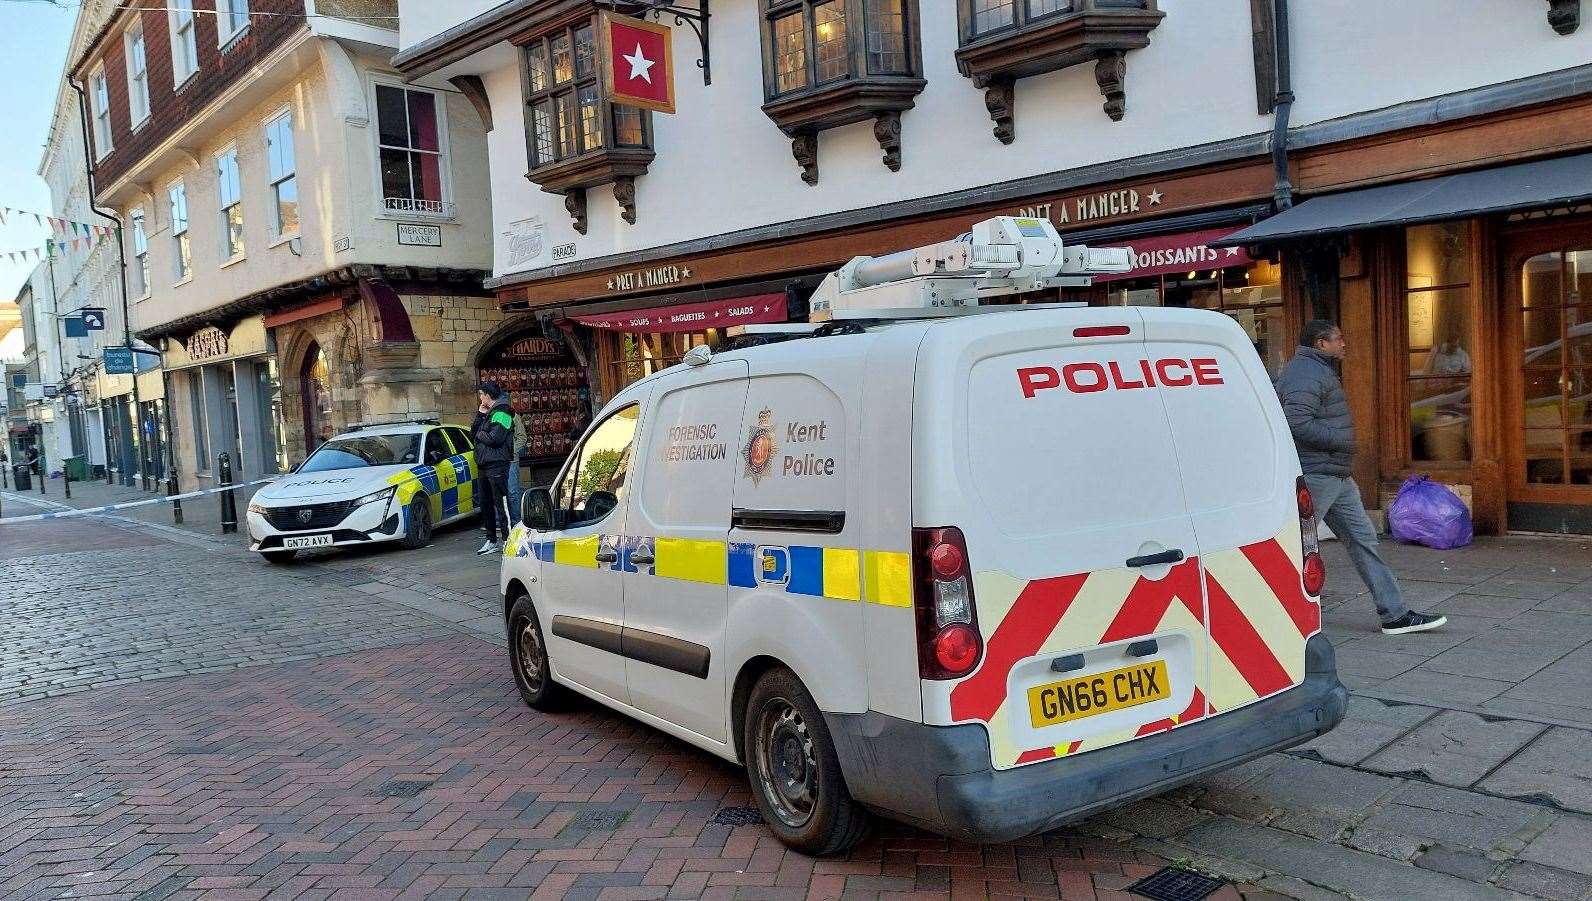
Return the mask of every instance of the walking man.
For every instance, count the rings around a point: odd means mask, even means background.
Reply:
[[[485,542],[476,553],[483,556],[498,551],[500,528],[503,539],[508,538],[509,520],[506,509],[508,468],[513,449],[514,418],[508,396],[494,381],[482,382],[478,390],[479,407],[472,426],[475,443],[475,461],[479,471],[478,490]]]
[[[1411,611],[1405,606],[1396,577],[1379,555],[1377,533],[1364,508],[1358,487],[1351,477],[1356,438],[1346,398],[1334,366],[1345,358],[1346,346],[1339,326],[1325,320],[1311,320],[1304,325],[1296,353],[1275,384],[1299,455],[1305,481],[1315,507],[1334,534],[1343,541],[1356,570],[1373,595],[1383,634],[1404,634],[1438,628],[1446,623],[1446,617]]]

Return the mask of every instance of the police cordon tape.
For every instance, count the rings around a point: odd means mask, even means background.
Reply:
[[[0,525],[8,525],[16,523],[112,512],[137,507],[182,500],[274,482],[276,478],[268,478],[225,486],[136,501],[90,508],[60,510],[47,513],[16,517],[0,517]],[[21,494],[13,493],[6,495],[14,500],[26,503],[33,503],[33,499]]]

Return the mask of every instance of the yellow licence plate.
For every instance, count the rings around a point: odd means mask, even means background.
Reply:
[[[1045,727],[1107,712],[1142,705],[1171,697],[1171,688],[1165,661],[1158,660],[1150,662],[1033,687],[1027,690],[1032,722],[1035,727]]]

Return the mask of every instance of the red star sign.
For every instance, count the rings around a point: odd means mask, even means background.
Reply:
[[[613,102],[668,113],[675,112],[670,28],[634,18],[604,12],[600,18],[604,81]]]

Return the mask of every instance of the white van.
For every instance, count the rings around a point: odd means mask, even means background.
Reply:
[[[1320,624],[1321,569],[1310,502],[1283,414],[1260,361],[1242,330],[1223,314],[1175,308],[1007,308],[948,318],[838,323],[799,338],[697,358],[631,385],[601,411],[550,491],[529,491],[505,552],[500,584],[514,673],[526,702],[547,709],[576,691],[745,767],[767,826],[790,846],[814,854],[839,853],[860,838],[870,811],[968,841],[1001,841],[1032,834],[1320,735],[1340,721],[1347,700]]]

